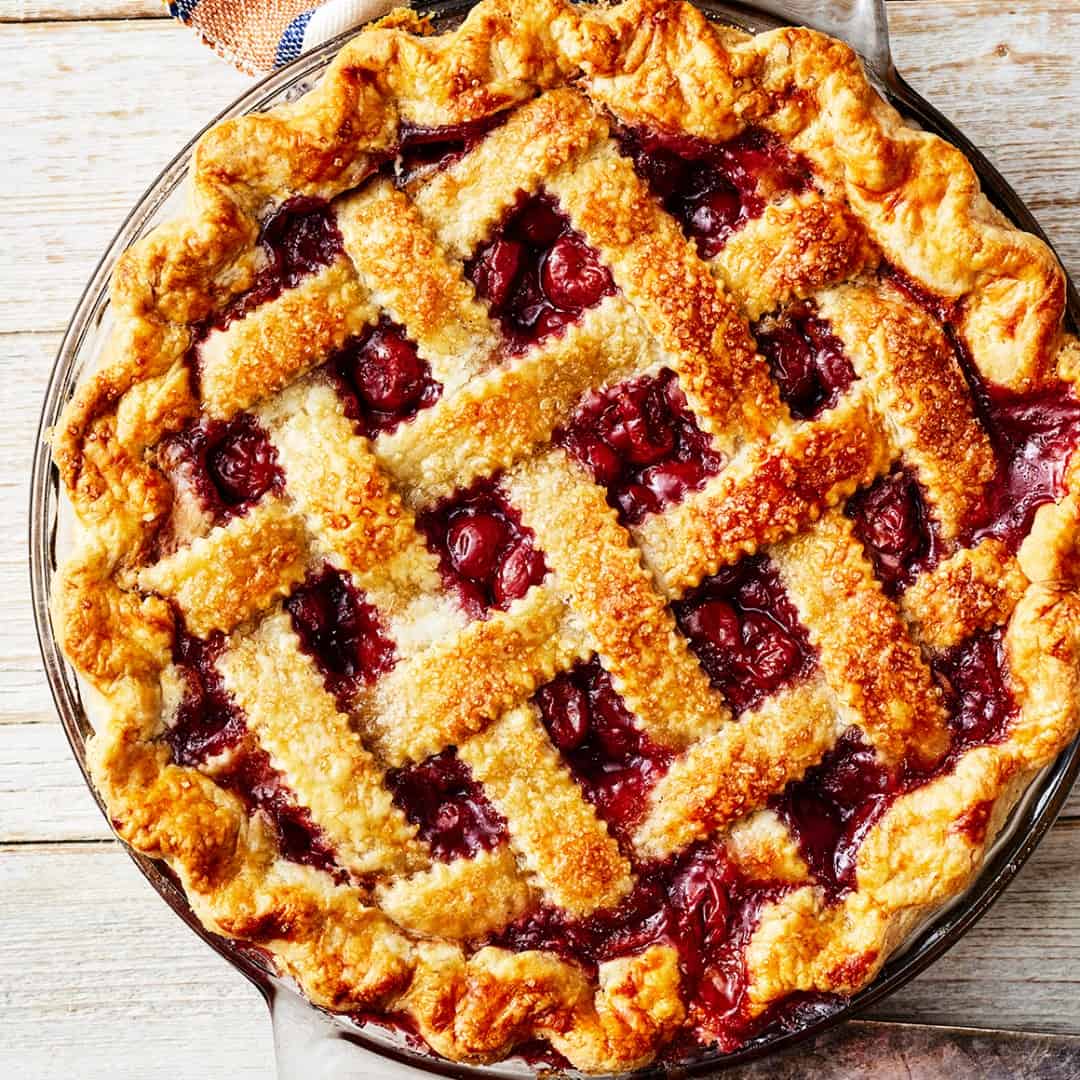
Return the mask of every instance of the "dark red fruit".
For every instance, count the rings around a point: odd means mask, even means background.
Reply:
[[[209,321],[202,329],[203,335],[211,329],[224,329],[235,320],[244,317],[257,307],[274,299],[285,289],[293,288],[306,276],[331,263],[343,253],[343,241],[329,204],[317,198],[298,196],[284,202],[264,223],[259,241],[268,259],[268,265],[257,275],[250,289],[234,298],[225,309]]]
[[[801,780],[790,783],[773,805],[788,825],[799,844],[801,853],[815,877],[835,895],[841,895],[853,887],[858,847],[867,831],[901,790],[901,775],[880,763],[873,748],[866,743],[858,729],[853,727],[847,731],[819,765],[809,770]]]
[[[973,545],[988,537],[1000,538],[1014,553],[1030,531],[1036,513],[1040,506],[1059,500],[1064,493],[1065,469],[1080,440],[1080,404],[1071,385],[1061,382],[1024,395],[986,381],[977,368],[958,327],[960,312],[955,302],[934,294],[893,266],[885,266],[881,275],[941,324],[972,393],[976,414],[991,440],[997,461],[997,473],[987,486],[982,501],[960,538],[962,544]]]
[[[559,675],[537,692],[536,703],[553,744],[561,751],[587,797],[616,834],[625,836],[640,816],[648,792],[668,767],[672,756],[669,751],[652,743],[634,722],[598,659],[593,659]]]
[[[274,829],[281,854],[287,860],[316,868],[331,874],[341,884],[349,877],[336,863],[333,846],[324,832],[313,820],[308,809],[297,804],[295,797],[286,785],[283,776],[274,769],[268,755],[258,747],[249,744],[230,760],[226,768],[216,773],[215,780],[221,786],[234,792],[244,803],[250,813],[261,813]]]
[[[488,300],[493,308],[502,308],[507,303],[522,265],[526,250],[524,244],[500,237],[487,246],[478,257],[474,265],[473,280],[479,295]]]
[[[910,471],[900,469],[879,479],[869,488],[853,496],[846,507],[846,513],[853,521],[855,533],[862,542],[887,595],[896,596],[921,572],[935,564],[938,555],[936,535],[929,521],[919,485]]]
[[[623,129],[617,134],[622,151],[632,158],[636,169],[668,212],[678,219],[704,258],[712,257],[720,251],[732,233],[762,214],[768,201],[808,189],[811,176],[809,164],[786,148],[776,137],[760,129],[751,129],[729,142],[719,144],[687,136],[651,132],[644,129]]]
[[[347,414],[365,434],[371,437],[391,431],[437,401],[441,394],[442,386],[432,379],[429,365],[419,355],[415,346],[397,325],[383,319],[375,328],[347,343],[328,363],[327,370],[345,401]]]
[[[592,966],[619,956],[636,954],[657,943],[677,949],[685,998],[703,1041],[717,1042],[724,1051],[734,1050],[755,1034],[780,1021],[777,1012],[752,1020],[747,1009],[745,948],[758,923],[762,904],[781,897],[790,886],[748,881],[727,859],[721,847],[703,843],[666,862],[639,866],[636,887],[618,906],[575,921],[561,911],[543,906],[492,938],[490,943],[513,950],[546,950]]]
[[[164,734],[171,749],[173,762],[182,766],[197,765],[238,744],[246,733],[246,725],[241,712],[225,689],[214,662],[224,646],[224,636],[215,633],[208,641],[193,637],[180,628],[174,648],[174,661],[183,684],[184,692],[174,718]]]
[[[500,562],[500,556],[507,544],[512,526],[508,519],[488,513],[479,512],[471,514],[461,513],[452,522],[447,533],[447,547],[452,565],[460,573],[478,582],[493,577]]]
[[[500,321],[511,351],[521,351],[578,319],[583,310],[593,306],[615,289],[609,271],[601,265],[598,255],[570,225],[553,200],[545,194],[520,202],[492,239],[466,264],[466,274],[475,285],[478,296],[488,301],[492,314]]]
[[[832,334],[828,324],[812,315],[808,308],[796,308],[778,317],[770,317],[754,325],[753,330],[759,349],[768,362],[782,397],[796,419],[810,419],[833,407],[855,379],[855,373],[844,352],[842,342]]]
[[[443,861],[472,857],[484,850],[490,850],[507,839],[506,822],[488,800],[466,766],[451,748],[420,763],[387,773],[387,783],[395,802],[418,828],[419,834],[431,847],[434,857]]]
[[[688,408],[674,372],[666,368],[654,377],[642,377],[586,396],[565,429],[555,432],[555,442],[565,447],[608,491],[608,502],[619,510],[623,521],[632,525],[676,502],[720,470],[724,458],[712,449],[710,437],[700,430]]]
[[[220,442],[208,450],[206,457],[207,470],[223,500],[233,506],[255,502],[282,478],[277,463],[276,452],[263,431],[253,421],[235,426]]]
[[[438,554],[444,579],[456,591],[464,609],[473,617],[481,617],[492,607],[504,610],[542,580],[548,570],[542,555],[535,547],[533,533],[521,525],[520,517],[506,501],[496,483],[483,481],[467,492],[459,493],[443,503],[421,514],[416,521],[431,550]]]
[[[216,523],[222,524],[234,516],[243,513],[268,492],[281,490],[285,478],[277,462],[277,454],[265,431],[250,414],[242,414],[231,421],[202,420],[179,434],[164,441],[160,451],[163,464],[169,469],[179,469],[194,488],[204,508],[214,516]]]
[[[402,122],[399,131],[398,153],[394,165],[395,181],[400,188],[412,182],[425,180],[447,168],[475,147],[489,131],[502,124],[509,113],[503,112],[478,120],[460,124],[429,127]]]
[[[495,573],[492,588],[496,606],[505,610],[513,601],[523,597],[533,583],[541,581],[546,571],[542,555],[534,548],[531,539],[522,537],[506,551]]]
[[[312,655],[323,674],[327,690],[337,697],[342,708],[347,709],[349,699],[363,686],[370,683],[393,666],[396,657],[393,643],[387,638],[376,610],[364,601],[345,573],[331,566],[326,566],[293,591],[284,604],[304,651]]]
[[[427,371],[414,346],[400,335],[381,327],[373,333],[358,354],[354,372],[354,381],[366,405],[373,410],[384,412],[398,412],[415,403],[422,392]]]
[[[676,619],[713,684],[723,692],[735,712],[755,706],[778,689],[808,675],[816,662],[809,640],[774,568],[762,556],[747,558],[711,577],[674,606]]]
[[[1017,713],[1017,706],[1009,684],[1007,663],[1000,630],[980,632],[936,658],[932,665],[935,676],[944,693],[949,712],[953,738],[951,754],[973,746],[999,742],[1004,738]]]
[[[611,279],[609,271],[601,265],[595,251],[589,247],[581,237],[573,233],[564,233],[554,243],[541,263],[541,283],[544,293],[553,305],[567,311],[581,310],[596,304],[611,290]]]

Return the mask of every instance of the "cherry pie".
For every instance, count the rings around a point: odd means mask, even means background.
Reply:
[[[801,28],[747,37],[671,0],[594,7],[555,0],[482,0],[455,33],[431,37],[415,14],[398,12],[346,45],[318,88],[293,105],[215,126],[194,155],[192,211],[127,251],[113,280],[115,335],[102,368],[79,388],[54,436],[55,457],[83,530],[55,588],[55,617],[70,658],[105,698],[92,769],[121,837],[172,867],[208,928],[259,947],[321,1007],[399,1021],[449,1059],[494,1060],[538,1039],[582,1070],[626,1069],[699,1042],[730,1050],[775,1029],[801,1026],[867,983],[916,923],[966,886],[1021,791],[1078,730],[1080,530],[1080,347],[1063,333],[1064,276],[1048,249],[1001,219],[957,150],[908,126],[875,95],[848,46]]]

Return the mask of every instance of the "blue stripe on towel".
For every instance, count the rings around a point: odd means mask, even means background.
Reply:
[[[189,21],[193,11],[198,4],[199,0],[169,0],[168,6],[170,15],[185,22]]]
[[[300,14],[290,22],[281,37],[276,52],[274,67],[278,68],[297,58],[301,52],[305,29],[314,11],[310,10]],[[198,0],[182,0],[182,2],[193,2],[197,4]]]

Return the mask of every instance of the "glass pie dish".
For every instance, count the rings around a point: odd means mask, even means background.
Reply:
[[[799,1030],[766,1034],[739,1053],[723,1056],[707,1051],[679,1067],[692,1073],[771,1052],[808,1037],[890,992],[925,966],[958,938],[1009,881],[1051,822],[1080,763],[1075,744],[1031,786],[969,890],[914,934],[905,948],[888,963],[877,980],[842,1008],[801,1020]],[[259,954],[215,937],[199,926],[171,877],[159,865],[137,857],[141,870],[179,915],[263,991],[273,1010],[281,1076],[307,1074],[324,1065],[339,1076],[353,1067],[339,1060],[352,1041],[407,1064],[452,1075],[525,1076],[530,1066],[525,1062],[486,1067],[451,1065],[434,1061],[412,1045],[403,1033],[345,1019],[324,1020],[269,971]],[[96,363],[111,324],[107,285],[116,256],[160,221],[173,215],[194,144],[189,144],[169,166],[128,218],[89,284],[62,345],[45,401],[41,433],[53,426],[76,384]],[[42,439],[34,465],[31,522],[31,567],[35,609],[46,667],[58,707],[78,761],[85,771],[85,744],[92,727],[93,703],[59,653],[48,614],[51,576],[69,541],[70,514],[58,494],[57,480]],[[1016,196],[966,140],[903,83],[889,59],[882,2],[794,4],[791,15],[850,40],[863,54],[880,90],[910,119],[945,136],[961,148],[978,169],[985,189],[1005,214],[1025,230],[1039,231]],[[303,94],[327,66],[342,41],[333,41],[263,83],[233,106],[224,116],[262,111]],[[702,4],[708,14],[754,31],[784,22],[779,4]],[[469,7],[465,2],[438,5],[435,23],[447,28]],[[378,1075],[386,1075],[391,1067],[370,1057],[363,1059]],[[1077,312],[1074,293],[1070,293],[1074,320]]]

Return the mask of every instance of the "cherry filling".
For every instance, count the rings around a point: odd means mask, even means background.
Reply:
[[[733,232],[763,213],[767,202],[785,194],[802,192],[811,185],[811,169],[806,161],[786,148],[780,140],[762,129],[750,128],[733,140],[718,144],[686,135],[671,135],[639,129],[624,129],[617,135],[622,151],[633,160],[635,168],[667,210],[680,222],[685,233],[695,241],[702,258],[716,256]]]
[[[542,553],[534,547],[534,534],[520,523],[520,518],[492,481],[482,481],[467,492],[458,494],[420,515],[416,523],[426,537],[429,548],[438,555],[444,581],[457,592],[464,610],[473,618],[482,617],[492,607],[505,610],[545,576],[547,569]]]
[[[495,936],[491,943],[517,951],[546,950],[591,965],[640,952],[656,943],[672,946],[678,951],[686,996],[700,1034],[730,1052],[782,1014],[752,1021],[747,1017],[745,950],[766,901],[780,898],[787,886],[748,881],[728,859],[721,848],[711,844],[699,844],[667,862],[637,867],[637,885],[616,908],[604,910],[583,919],[570,919],[563,910],[545,907],[527,915]]]
[[[323,831],[312,819],[307,808],[299,806],[280,773],[274,769],[266,752],[254,746],[246,746],[231,758],[227,766],[215,774],[215,780],[222,787],[232,791],[242,800],[250,813],[261,812],[274,828],[281,855],[287,860],[326,871],[342,882],[348,877],[336,864],[333,847]]]
[[[776,690],[808,675],[817,662],[814,652],[775,569],[764,556],[752,556],[723,569],[673,605],[677,621],[714,686],[721,690],[736,713],[755,706]]]
[[[873,747],[866,743],[858,729],[851,727],[833,749],[800,780],[791,782],[772,805],[788,826],[799,845],[801,853],[815,878],[834,895],[842,894],[854,885],[857,850],[865,834],[900,790],[899,776],[879,762]]]
[[[199,764],[238,744],[245,734],[246,727],[242,714],[226,691],[214,663],[224,644],[224,637],[218,632],[206,641],[192,636],[182,629],[178,630],[173,652],[173,659],[184,685],[184,692],[172,723],[165,732],[165,739],[171,748],[173,763],[186,766]]]
[[[1058,501],[1064,493],[1065,470],[1070,456],[1080,441],[1080,403],[1066,384],[1024,396],[1002,387],[983,384],[980,397],[981,417],[995,448],[998,464],[997,474],[988,487],[980,510],[965,539],[973,544],[987,537],[998,537],[1015,552],[1030,531],[1036,511],[1043,505]]]
[[[1044,504],[1058,501],[1064,493],[1064,474],[1069,458],[1080,441],[1080,403],[1070,385],[1063,382],[1025,395],[987,381],[980,373],[956,324],[959,318],[958,304],[932,293],[895,267],[886,267],[883,276],[942,325],[971,390],[977,414],[992,443],[997,461],[996,475],[987,486],[982,503],[960,539],[963,544],[974,544],[988,537],[1000,538],[1014,553],[1030,531],[1036,511]]]
[[[356,423],[365,436],[372,437],[392,430],[438,400],[443,387],[432,378],[428,363],[419,357],[415,344],[407,339],[402,328],[384,318],[376,327],[347,343],[329,362],[328,368],[346,404],[346,415]]]
[[[387,784],[397,805],[418,828],[419,836],[429,844],[435,857],[443,861],[472,857],[484,850],[491,850],[508,838],[507,825],[503,818],[487,799],[465,763],[458,758],[454,749],[450,748],[422,762],[388,772]]]
[[[557,676],[538,691],[535,699],[552,742],[560,751],[580,784],[585,795],[596,807],[599,814],[618,835],[625,836],[641,815],[646,795],[668,766],[672,756],[669,751],[652,743],[636,726],[597,657]]]
[[[721,470],[724,457],[711,447],[711,438],[697,426],[674,372],[666,368],[656,376],[644,376],[601,391],[589,391],[565,429],[555,432],[554,441],[568,450],[608,492],[608,502],[619,511],[622,522],[635,525],[647,516],[681,500],[689,491],[700,489],[708,478]]]
[[[277,454],[265,431],[250,414],[242,414],[231,421],[203,420],[164,442],[160,451],[165,468],[183,468],[202,505],[220,525],[235,515],[244,513],[268,491],[280,492],[284,485],[284,475],[277,462]]]
[[[210,321],[204,329],[225,329],[235,320],[244,317],[257,307],[276,298],[283,290],[295,287],[304,277],[329,264],[343,253],[343,241],[329,204],[318,198],[298,196],[284,202],[264,223],[259,240],[268,258],[268,264],[259,272],[250,288],[233,299],[226,308]]]
[[[343,572],[328,565],[294,590],[284,604],[304,651],[313,657],[323,675],[327,690],[337,698],[341,707],[363,686],[370,683],[393,666],[395,659],[394,644],[386,637],[376,610],[364,600]]]
[[[982,631],[932,660],[934,677],[943,690],[951,734],[950,752],[928,772],[908,760],[891,770],[882,765],[857,728],[850,728],[818,766],[810,769],[802,779],[791,783],[772,805],[790,827],[813,874],[836,897],[854,886],[857,851],[865,835],[896,798],[917,788],[954,767],[956,758],[971,747],[1002,741],[1016,713],[1016,703],[1010,689],[1000,630]],[[977,808],[960,824],[974,838],[985,833],[990,810]]]
[[[504,122],[508,113],[499,113],[479,120],[455,125],[422,126],[404,122],[400,125],[398,153],[394,163],[395,182],[400,188],[416,180],[424,180],[449,167],[475,147],[489,131]]]
[[[933,566],[938,558],[938,543],[919,484],[909,470],[898,469],[880,478],[868,488],[855,494],[849,501],[845,512],[853,521],[854,532],[863,544],[886,594],[894,598],[914,580],[918,573]]]
[[[843,393],[855,379],[855,373],[845,354],[842,342],[831,332],[828,323],[814,316],[808,309],[800,307],[778,316],[771,316],[754,325],[753,332],[760,351],[768,362],[781,396],[796,419],[810,419],[835,406]]]
[[[247,741],[247,728],[243,715],[226,690],[214,663],[226,644],[223,634],[217,633],[205,641],[178,629],[173,658],[184,685],[184,693],[173,722],[165,734],[175,765],[195,767],[226,751],[233,751],[224,765],[214,771],[215,782],[239,795],[249,812],[262,811],[275,830],[282,856],[290,860],[338,874],[331,845],[305,808],[298,806],[264,751]]]
[[[1017,713],[1017,706],[1010,687],[1001,629],[981,631],[936,658],[931,665],[934,675],[945,696],[952,732],[951,757],[973,746],[990,744],[1003,740]]]
[[[475,286],[478,296],[488,301],[492,314],[499,319],[511,351],[521,351],[578,319],[583,311],[615,291],[611,273],[601,263],[598,255],[575,230],[550,196],[540,195],[522,201],[489,242],[466,264],[465,272]]]

